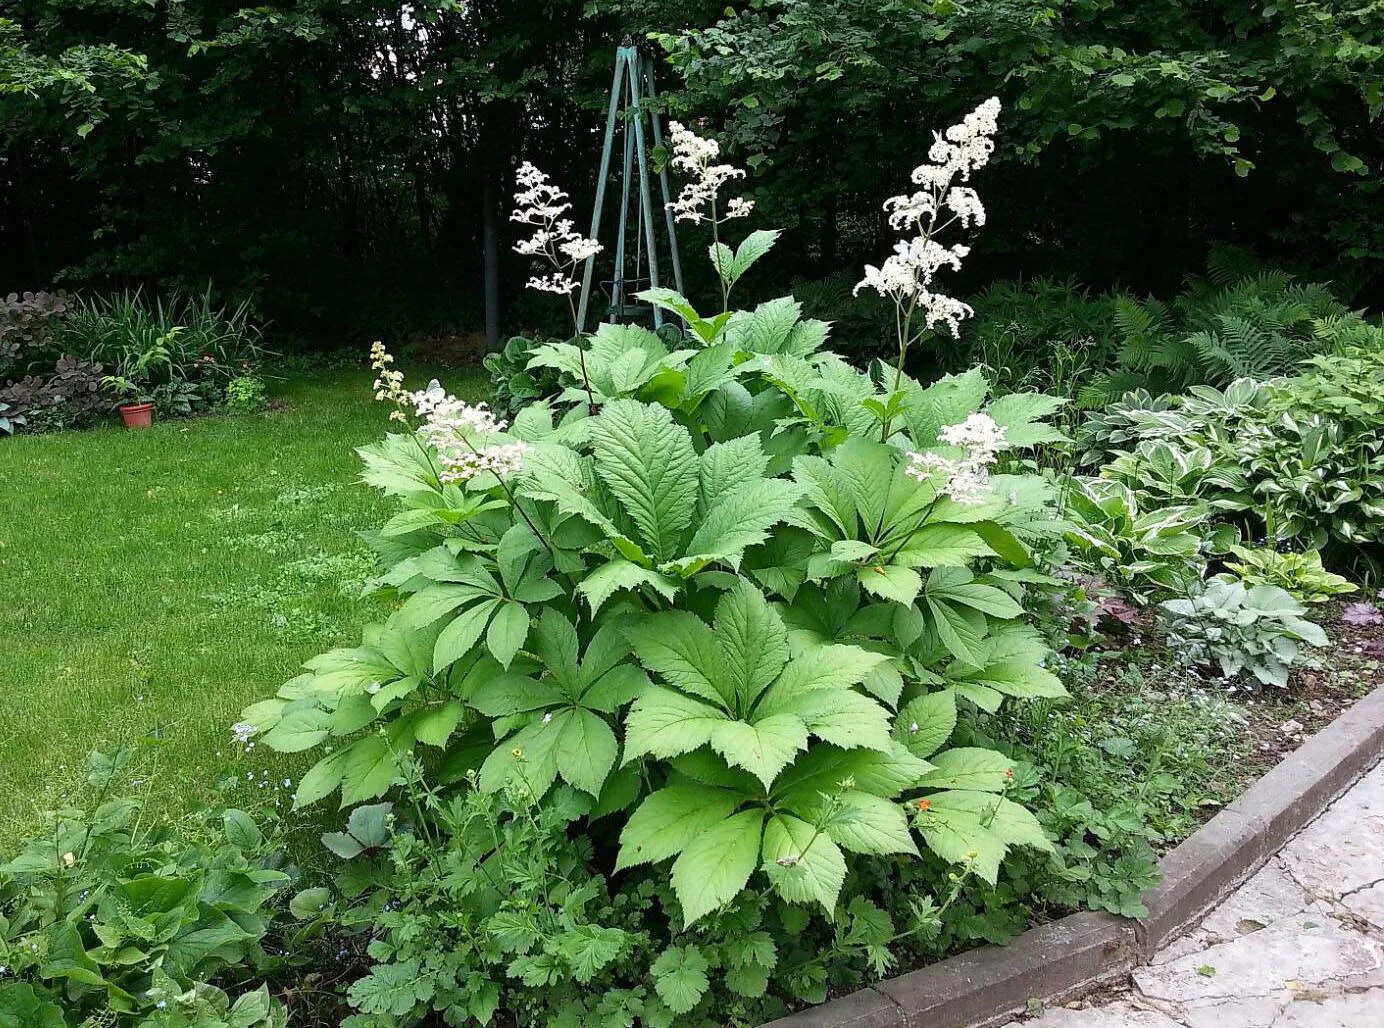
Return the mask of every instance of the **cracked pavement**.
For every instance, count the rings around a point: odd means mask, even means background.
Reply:
[[[1135,969],[1120,989],[1007,1024],[1003,1028],[1384,1028],[1384,766],[1381,762],[1197,925],[1159,951],[1148,965]]]

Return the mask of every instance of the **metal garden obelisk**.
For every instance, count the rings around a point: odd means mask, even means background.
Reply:
[[[683,285],[674,217],[667,207],[671,197],[666,168],[657,173],[661,204],[654,208],[652,150],[663,143],[663,128],[656,107],[657,96],[652,61],[627,38],[617,49],[589,238],[598,240],[618,128],[622,155],[619,189],[620,202],[613,274],[609,284],[608,321],[633,320],[651,315],[655,328],[663,324],[662,310],[638,303],[633,295],[645,287],[656,288],[666,283],[662,269],[671,270],[673,287],[682,292]],[[590,306],[596,258],[592,256],[584,266],[578,313],[578,327],[584,333]],[[667,252],[666,264],[661,265],[659,254],[660,233],[665,237]],[[660,210],[665,232],[657,231]]]

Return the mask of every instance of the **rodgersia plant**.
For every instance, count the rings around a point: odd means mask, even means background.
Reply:
[[[581,821],[593,845],[586,870],[601,877],[623,871],[611,903],[662,905],[646,947],[652,960],[621,970],[625,986],[653,1005],[649,1023],[756,1018],[788,995],[820,1000],[826,984],[815,940],[832,946],[830,924],[873,923],[887,941],[890,923],[933,924],[956,887],[942,875],[903,902],[928,916],[871,908],[870,878],[908,860],[919,884],[938,863],[993,884],[1010,848],[1050,845],[1033,814],[1012,799],[1011,763],[998,751],[947,743],[975,710],[1065,691],[1045,665],[1050,650],[1024,610],[1028,590],[1049,580],[1033,566],[1059,541],[1050,484],[1016,470],[1011,454],[1056,436],[1042,421],[1060,402],[1031,394],[994,399],[977,371],[922,387],[897,368],[891,393],[825,348],[830,326],[804,318],[791,296],[705,318],[686,297],[662,288],[641,296],[682,318],[689,335],[675,346],[643,326],[604,324],[587,340],[537,346],[531,365],[557,370],[563,391],[516,413],[510,426],[436,388],[411,393],[377,350],[378,394],[420,427],[364,449],[365,480],[395,497],[402,508],[371,540],[386,567],[376,583],[397,608],[354,646],[327,652],[243,718],[262,744],[285,751],[325,750],[298,787],[300,807],[337,793],[344,808],[390,796],[403,833],[425,845],[440,828],[437,807],[473,790]],[[600,947],[595,938],[500,974],[492,954],[465,969],[498,988],[500,1006],[524,1008],[526,988],[561,980],[590,981]],[[697,177],[685,205],[714,204],[730,174],[716,169],[714,149],[679,129],[676,141]],[[775,238],[766,232],[751,246],[711,250],[725,292]],[[595,1007],[620,992],[604,987],[577,992],[564,1013],[574,1023],[606,1023]],[[381,1024],[414,1023],[446,987],[411,992]],[[715,947],[762,931],[765,945],[724,958]],[[403,959],[375,981],[415,983],[421,970]],[[522,459],[476,458],[518,444]],[[442,876],[463,885],[472,871],[450,865]],[[887,965],[887,942],[870,943],[877,966]],[[390,967],[389,946],[370,951]]]
[[[895,244],[894,251],[880,266],[867,265],[855,292],[871,289],[895,304],[898,352],[892,392],[898,394],[909,347],[916,340],[915,319],[921,319],[923,329],[945,328],[953,337],[960,337],[960,322],[974,313],[970,306],[937,290],[935,280],[942,270],[958,271],[970,248],[960,243],[944,244],[938,240],[955,225],[963,229],[985,225],[986,211],[976,191],[967,184],[972,174],[986,164],[993,152],[1000,102],[992,97],[943,133],[937,134],[928,154],[928,161],[915,168],[911,177],[918,190],[891,197],[884,204],[891,227],[908,235]],[[884,417],[885,438],[892,419]]]

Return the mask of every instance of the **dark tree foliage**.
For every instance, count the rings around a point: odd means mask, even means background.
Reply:
[[[583,16],[580,3],[542,0],[423,0],[406,5],[378,0],[273,0],[253,8],[233,1],[15,0],[0,19],[0,278],[22,284],[46,282],[64,268],[72,279],[202,286],[210,278],[225,292],[252,296],[279,324],[355,335],[477,323],[483,203],[503,204],[520,153],[579,185],[590,177],[596,104],[614,51],[600,22]]]
[[[686,86],[670,99],[678,116],[703,119],[751,164],[763,223],[789,225],[780,277],[819,276],[878,257],[889,246],[879,201],[902,188],[929,144],[929,131],[994,93],[1004,100],[1003,151],[986,184],[991,216],[970,284],[1017,273],[1075,274],[1097,286],[1169,287],[1202,262],[1210,239],[1236,240],[1296,264],[1317,264],[1351,288],[1379,288],[1384,260],[1381,107],[1384,102],[1384,3],[1252,0],[755,0],[736,4],[691,0],[268,0],[8,0],[0,9],[0,287],[37,288],[51,283],[204,287],[208,279],[231,298],[249,297],[282,328],[338,339],[481,327],[484,214],[503,237],[505,331],[539,328],[546,305],[523,300],[521,262],[509,252],[505,200],[521,157],[537,162],[582,202],[589,198],[614,45],[624,33],[653,36]]]
[[[881,0],[756,0],[717,12],[711,26],[657,36],[687,82],[681,102],[694,111],[726,111],[726,135],[746,151],[766,154],[758,194],[770,224],[793,224],[824,270],[878,252],[884,243],[878,203],[900,189],[930,141],[928,125],[947,124],[989,94],[1004,100],[1000,162],[986,173],[991,222],[984,235],[983,274],[1073,273],[1092,283],[1166,288],[1203,262],[1210,240],[1230,240],[1351,275],[1353,286],[1380,285],[1384,246],[1380,166],[1384,159],[1384,3],[1251,0]]]

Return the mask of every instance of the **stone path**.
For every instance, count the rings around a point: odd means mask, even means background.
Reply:
[[[1384,766],[1382,762],[1299,834],[1284,849],[1190,932],[1168,944],[1149,965],[1136,969],[1123,989],[1004,1026],[1008,1028],[1384,1028]]]

